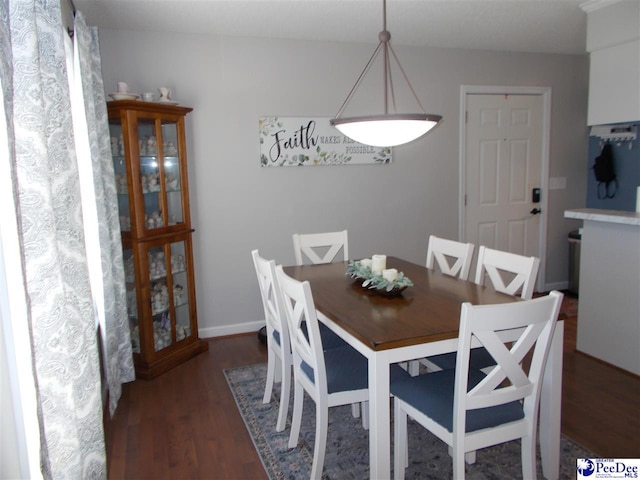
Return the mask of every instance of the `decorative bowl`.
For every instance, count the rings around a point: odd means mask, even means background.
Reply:
[[[137,100],[140,96],[136,94],[126,93],[112,93],[108,95],[114,100]]]
[[[348,263],[346,274],[354,279],[355,283],[359,284],[361,287],[371,291],[382,296],[391,297],[399,296],[406,288],[413,285],[412,281],[401,272],[398,272],[397,278],[392,281],[385,279],[382,274],[374,274],[368,266],[361,265],[359,261],[353,261]]]
[[[395,287],[390,290],[386,290],[385,288],[380,289],[378,288],[367,288],[372,291],[378,295],[391,298],[394,297],[401,296],[402,292],[407,288],[407,286],[403,286],[401,287]]]

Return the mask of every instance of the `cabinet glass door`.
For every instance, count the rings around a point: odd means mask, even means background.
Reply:
[[[154,350],[158,351],[168,347],[173,343],[171,306],[169,294],[171,286],[168,276],[167,259],[164,245],[159,245],[148,249],[149,278],[151,287],[150,298],[153,322]]]
[[[141,349],[140,344],[139,317],[136,292],[135,265],[135,258],[132,250],[125,248],[123,252],[124,267],[126,291],[127,310],[132,347],[133,353],[140,353]]]
[[[189,300],[189,286],[185,247],[185,241],[172,242],[170,246],[171,258],[171,276],[173,291],[173,300],[175,309],[176,323],[176,341],[182,340],[192,335],[191,326],[191,320]]]
[[[129,207],[129,201],[126,166],[125,148],[122,131],[122,126],[119,121],[113,120],[109,122],[111,149],[115,176],[117,196],[119,212],[120,225],[121,231],[131,231],[131,225]]]
[[[140,168],[140,179],[144,205],[144,221],[146,230],[150,230],[165,227],[165,222],[163,216],[162,187],[161,188],[162,172],[162,166],[159,155],[159,147],[158,142],[162,141],[157,134],[155,126],[156,123],[154,119],[138,118],[138,141]]]
[[[170,226],[184,223],[180,161],[178,147],[178,133],[177,124],[171,121],[163,120],[161,124],[162,138],[162,148],[164,175],[164,179],[167,202],[167,221]]]

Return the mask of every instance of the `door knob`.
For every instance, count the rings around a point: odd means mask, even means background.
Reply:
[[[540,214],[541,212],[542,211],[538,208],[534,208],[529,212],[533,215]]]

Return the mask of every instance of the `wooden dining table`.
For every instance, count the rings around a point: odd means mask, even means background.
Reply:
[[[395,257],[387,257],[387,268],[396,268],[412,281],[413,285],[396,296],[389,297],[364,287],[346,274],[348,262],[283,267],[286,274],[300,281],[309,281],[319,319],[368,359],[369,391],[369,413],[370,479],[391,478],[391,447],[389,366],[394,363],[403,362],[457,350],[457,342],[461,305],[465,302],[476,304],[494,304],[520,301],[519,298],[497,292],[491,288],[445,275]],[[563,322],[558,320],[543,380],[540,409],[540,438],[543,473],[546,479],[555,480],[559,475],[561,390]]]

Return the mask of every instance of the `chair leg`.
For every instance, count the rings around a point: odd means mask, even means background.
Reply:
[[[400,408],[397,396],[394,400],[394,480],[403,480],[405,477],[405,469],[408,464],[407,416],[406,412]]]
[[[275,358],[274,367],[274,383],[280,383],[282,380],[282,373],[283,363],[282,359],[278,356]]]
[[[281,382],[280,402],[278,418],[275,431],[280,432],[285,429],[289,406],[291,379],[291,365],[285,361],[281,361],[282,369],[280,370]]]
[[[369,410],[368,405],[369,405],[367,401],[363,401],[361,404],[362,420],[362,425],[365,430],[369,430]]]
[[[294,405],[292,419],[291,429],[288,446],[290,448],[294,448],[297,446],[300,432],[302,415],[304,392],[302,385],[295,381],[294,392]]]
[[[464,450],[460,444],[459,449],[453,448],[453,478],[459,480],[465,480],[465,457]]]
[[[521,448],[522,466],[523,478],[536,480],[536,445],[535,436],[530,436],[528,435],[521,438]]]
[[[262,403],[265,404],[270,403],[271,397],[274,382],[275,366],[277,356],[270,348],[268,351],[267,376],[265,385],[265,389]]]
[[[326,447],[328,426],[328,405],[325,399],[319,399],[316,403],[316,430],[313,462],[310,476],[311,480],[320,480],[322,476],[324,460],[326,451]]]
[[[469,451],[471,452],[466,452],[464,456],[465,460],[465,463],[471,465],[475,463],[476,461],[476,451]],[[454,456],[453,451],[453,447],[449,446],[448,451],[449,455],[453,458]]]
[[[353,403],[351,404],[352,410],[352,414],[353,418],[358,418],[360,415],[360,408],[359,403]]]

